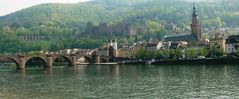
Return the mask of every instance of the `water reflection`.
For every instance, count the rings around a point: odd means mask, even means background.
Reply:
[[[0,79],[1,83],[0,88],[1,92],[0,93],[1,97],[16,98],[12,94],[16,95],[18,99],[19,98],[51,98],[55,99],[62,98],[220,98],[224,97],[229,98],[235,98],[239,97],[239,67],[226,65],[218,66],[158,66],[136,65],[103,65],[105,66],[97,65],[82,65],[74,67],[63,67],[39,69],[29,69],[17,71],[17,73],[10,72],[0,72]]]
[[[81,65],[73,67],[74,69],[74,71],[75,73],[84,75],[85,73],[85,69],[87,65]]]
[[[19,75],[25,76],[26,74],[26,69],[18,69],[16,70]]]
[[[53,68],[51,67],[47,67],[49,68],[44,68],[43,72],[46,74],[52,75],[53,73]]]

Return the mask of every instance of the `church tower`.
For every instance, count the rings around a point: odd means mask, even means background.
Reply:
[[[202,37],[201,32],[201,26],[200,25],[198,16],[195,4],[194,3],[193,10],[192,19],[191,30],[191,34],[195,36],[197,40],[197,41],[201,40],[201,35]]]

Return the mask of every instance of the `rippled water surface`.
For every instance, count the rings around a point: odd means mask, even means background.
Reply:
[[[0,98],[3,99],[68,99],[76,98],[74,99],[83,98],[109,98],[113,99],[120,98],[141,98],[145,99],[160,98],[214,98],[218,99],[231,98],[239,98],[239,66],[176,66],[146,66],[140,65],[98,66],[91,65],[89,66],[65,67],[55,67],[51,69],[30,69],[18,71],[0,65]]]

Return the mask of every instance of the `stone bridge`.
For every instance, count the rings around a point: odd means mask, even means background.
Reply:
[[[20,54],[18,55],[0,55],[0,60],[9,60],[13,61],[16,65],[18,69],[25,69],[26,67],[26,63],[30,60],[36,58],[37,58],[44,62],[46,68],[47,67],[52,67],[54,62],[56,59],[61,57],[68,61],[69,66],[76,66],[77,64],[77,60],[83,57],[89,61],[91,63],[100,63],[100,57],[98,55],[94,55],[90,56],[92,55],[80,54],[26,54],[24,55]]]

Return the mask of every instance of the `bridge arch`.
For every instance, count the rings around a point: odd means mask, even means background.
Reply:
[[[80,57],[79,57],[75,60],[77,60],[77,63],[92,63],[93,62],[91,57],[87,56],[82,56]]]
[[[3,61],[9,60],[16,64],[16,68],[19,68],[19,63],[16,59],[9,57],[7,57],[0,60]]]
[[[26,68],[28,64],[29,66],[31,61],[32,63],[33,61],[33,65],[35,65],[37,64],[37,66],[43,65],[44,67],[47,66],[47,61],[44,57],[38,56],[33,56],[28,58],[27,58],[25,62],[25,64]],[[34,64],[34,63],[37,59],[37,62]],[[39,64],[39,61],[41,61],[41,64]]]
[[[57,56],[53,58],[53,64],[55,64],[58,60],[62,58],[67,61],[67,65],[70,66],[74,65],[73,64],[72,60],[70,60],[72,59],[67,56],[60,55],[62,56]],[[61,65],[62,65],[62,64],[61,63]]]

